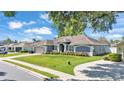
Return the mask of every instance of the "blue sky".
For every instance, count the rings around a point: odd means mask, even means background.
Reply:
[[[39,12],[33,11],[35,12],[28,11],[30,12],[17,12],[16,16],[14,18],[10,18],[4,17],[2,13],[0,13],[0,40],[3,40],[9,37],[10,38],[13,40],[26,41],[31,41],[33,37],[34,38],[42,40],[51,39],[55,38],[57,35],[57,29],[55,28],[53,28],[53,24],[51,20],[48,19],[48,16],[46,12]],[[98,38],[101,36],[103,36],[110,40],[111,39],[120,39],[123,35],[124,37],[124,13],[120,13],[118,17],[117,18],[117,23],[113,25],[113,30],[109,31],[109,33],[105,32],[107,33],[101,32],[103,33],[91,33],[93,32],[92,29],[87,28],[85,31],[85,33],[89,36],[97,39]]]

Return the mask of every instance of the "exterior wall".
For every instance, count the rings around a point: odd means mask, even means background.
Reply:
[[[46,51],[44,52],[52,52],[54,50],[54,46],[53,45],[50,45],[46,46]]]
[[[33,48],[29,47],[24,47],[23,50],[29,51],[33,51]]]
[[[38,47],[34,47],[34,52],[37,53],[45,53],[46,51],[46,46],[40,46]]]
[[[117,47],[110,47],[111,53],[117,53]]]
[[[99,55],[111,52],[109,46],[103,45],[97,45],[99,46],[94,46],[94,51],[93,49],[94,55]]]
[[[86,53],[90,56],[93,56],[93,46],[75,46],[74,48],[74,52],[82,52]]]
[[[124,46],[118,46],[117,49],[117,54],[121,54],[122,55],[122,59],[124,62]]]
[[[22,50],[22,47],[15,47],[15,52],[18,52]]]
[[[90,47],[84,46],[77,46],[75,50],[75,52],[90,52]]]

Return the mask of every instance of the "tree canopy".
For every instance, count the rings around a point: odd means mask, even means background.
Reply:
[[[103,32],[107,31],[107,32],[112,29],[112,25],[117,22],[116,21],[117,14],[116,12],[106,11],[50,11],[52,12],[48,12],[49,16],[49,18],[53,21],[54,25],[58,28],[58,36],[61,37],[61,36],[76,35],[82,34],[87,27],[93,29],[93,32]]]
[[[15,11],[3,11],[4,16],[9,17],[14,17],[16,13]]]
[[[9,37],[3,41],[6,43],[12,43],[13,42]]]

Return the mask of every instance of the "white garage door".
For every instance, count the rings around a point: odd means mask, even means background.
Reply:
[[[43,47],[35,47],[35,53],[41,53],[45,52],[45,48]]]

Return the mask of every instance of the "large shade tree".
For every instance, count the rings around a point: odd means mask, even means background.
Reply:
[[[108,11],[50,11],[52,12],[48,12],[49,16],[49,18],[53,21],[54,25],[58,28],[58,35],[59,37],[64,36],[72,35],[70,36],[82,34],[87,27],[93,29],[93,32],[103,32],[107,31],[107,32],[112,29],[112,25],[117,22],[116,21],[117,14],[116,12]]]

